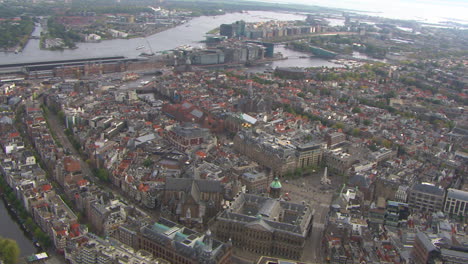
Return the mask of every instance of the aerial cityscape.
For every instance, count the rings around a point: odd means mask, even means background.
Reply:
[[[31,263],[66,264],[227,264],[468,263],[468,111],[468,2],[461,0],[438,1],[396,0],[394,4],[375,1],[223,0],[0,0],[0,264]]]

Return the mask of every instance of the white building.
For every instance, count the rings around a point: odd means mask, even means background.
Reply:
[[[447,213],[454,215],[461,215],[465,216],[468,215],[468,205],[467,207],[468,199],[468,192],[450,188],[450,189],[447,190],[447,193],[444,208],[444,212]]]
[[[398,189],[395,194],[395,201],[400,202],[406,203],[408,198],[408,192],[409,186],[404,185],[400,185],[398,188]]]

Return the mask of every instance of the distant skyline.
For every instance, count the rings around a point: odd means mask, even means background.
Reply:
[[[263,2],[278,3],[294,3],[327,7],[348,9],[372,12],[373,15],[391,18],[414,20],[430,22],[435,23],[449,20],[464,23],[468,23],[468,0],[393,0],[389,1],[373,0],[287,0],[258,0]]]

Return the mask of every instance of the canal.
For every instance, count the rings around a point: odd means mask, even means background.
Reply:
[[[36,253],[36,249],[32,241],[28,238],[26,233],[24,232],[19,223],[17,223],[16,218],[7,208],[5,203],[3,199],[0,199],[0,236],[11,239],[15,240],[17,242],[20,249],[20,256],[28,256]]]

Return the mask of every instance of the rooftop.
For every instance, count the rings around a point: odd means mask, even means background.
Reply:
[[[297,204],[260,196],[250,194],[242,193],[236,199],[228,209],[221,214],[219,218],[228,221],[241,222],[248,225],[258,224],[271,232],[276,231],[281,231],[290,232],[302,236],[306,235],[307,228],[312,218],[314,211],[304,204]]]
[[[445,195],[444,194],[444,190],[441,188],[434,185],[425,183],[420,183],[422,184],[415,184],[413,187],[413,191],[416,191],[431,194],[441,196]]]
[[[454,199],[468,201],[468,192],[460,190],[449,188],[447,191],[447,198],[452,198]]]
[[[203,251],[207,251],[212,252],[214,259],[219,254],[223,253],[224,244],[217,240],[211,238],[210,232],[203,234],[195,231],[166,219],[160,218],[157,222],[152,225],[146,226],[141,229],[141,232],[143,236],[159,244],[166,246],[170,244],[174,245],[175,251],[187,257],[193,258],[197,258],[201,257]],[[207,239],[212,239],[212,243],[205,243]],[[212,247],[208,249],[209,245]]]

